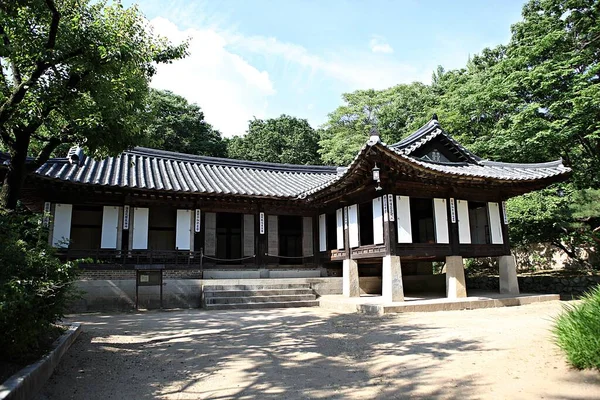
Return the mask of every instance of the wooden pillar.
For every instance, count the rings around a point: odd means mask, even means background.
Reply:
[[[358,270],[358,264],[356,260],[351,259],[351,249],[349,241],[349,231],[348,210],[347,206],[343,208],[344,220],[344,226],[345,248],[346,255],[343,261],[343,295],[346,297],[359,297],[360,295],[359,275]]]
[[[451,250],[451,255],[460,255],[459,229],[457,204],[455,198],[447,198],[448,204],[448,214],[449,230]]]
[[[256,254],[255,263],[257,267],[264,268],[265,266],[265,254],[267,250],[266,234],[266,230],[265,225],[266,223],[264,214],[261,207],[259,207],[255,215],[255,242]],[[262,221],[263,230],[261,234],[261,213],[263,213],[263,223]]]
[[[384,240],[386,251],[386,255],[397,255],[397,238],[395,224],[395,202],[394,197],[391,193],[383,196],[384,202]]]
[[[505,201],[500,201],[500,213],[502,224],[502,233],[504,240],[504,244],[503,244],[505,255],[511,255],[509,236],[508,222],[508,217],[506,214],[506,205]]]
[[[400,257],[396,255],[397,251],[396,229],[395,224],[396,219],[395,212],[395,200],[392,194],[383,195],[384,225],[384,239],[386,254],[382,260],[382,296],[385,301],[390,302],[399,302],[404,301],[403,283]]]
[[[312,228],[313,226],[313,256],[311,257],[311,261],[314,265],[320,267],[320,242],[319,233],[320,229],[319,220],[319,215],[317,214],[313,216]]]

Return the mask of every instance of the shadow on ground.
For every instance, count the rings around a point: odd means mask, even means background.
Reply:
[[[237,398],[323,398],[334,399],[357,398],[454,398],[467,399],[476,397],[473,391],[479,384],[475,376],[453,377],[443,380],[432,374],[444,368],[444,359],[461,352],[489,350],[477,341],[457,339],[437,341],[435,328],[402,322],[402,317],[382,317],[351,314],[335,314],[322,312],[269,310],[265,311],[215,312],[192,311],[154,312],[140,314],[81,316],[72,319],[84,322],[84,331],[67,355],[45,388],[41,399],[169,398],[210,398],[214,399]]]

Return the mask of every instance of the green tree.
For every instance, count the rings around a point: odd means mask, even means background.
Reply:
[[[391,143],[397,142],[426,122],[429,118],[436,103],[436,98],[431,87],[420,83],[402,84],[385,90],[377,91],[372,89],[356,91],[352,93],[347,93],[342,96],[345,103],[329,114],[329,118],[320,135],[320,153],[323,160],[326,164],[339,165],[346,165],[351,162],[358,151],[367,140],[372,127],[377,127],[384,141]]]
[[[148,119],[145,131],[148,146],[160,149],[191,154],[219,157],[227,157],[227,146],[220,133],[204,120],[204,114],[197,104],[189,104],[186,99],[169,91],[151,90],[148,102]]]
[[[293,117],[286,115],[281,115],[280,117],[266,120],[256,119],[250,121],[247,135],[234,137],[228,141],[228,149],[229,157],[254,161],[312,165],[322,164],[318,152],[318,134],[310,125],[307,120]]]
[[[142,136],[139,122],[148,91],[148,84],[155,71],[155,63],[167,62],[185,56],[186,44],[172,46],[165,39],[155,36],[136,7],[126,9],[118,2],[108,6],[105,1],[75,0],[16,0],[0,3],[0,62],[0,140],[10,154],[11,160],[2,189],[0,204],[11,209],[15,209],[25,175],[46,161],[55,148],[63,143],[80,144],[96,155],[115,154],[138,142]],[[32,150],[37,150],[33,161],[26,164],[26,158]]]
[[[583,246],[589,249],[598,244],[600,228],[596,189],[600,188],[600,86],[600,3],[596,0],[531,0],[523,7],[523,20],[512,27],[512,37],[507,45],[485,50],[470,60],[465,69],[438,74],[434,80],[434,89],[440,96],[439,113],[446,127],[464,144],[482,157],[515,162],[538,162],[561,157],[574,170],[572,184],[561,185],[562,191],[569,194],[563,198],[556,197],[557,187],[511,200],[508,207],[512,210],[511,239],[514,244],[550,243],[578,261],[579,249]]]
[[[598,0],[531,0],[523,7],[523,20],[512,26],[512,36],[508,45],[486,50],[471,60],[464,71],[441,78],[439,84],[442,94],[440,115],[448,119],[453,131],[459,132],[465,143],[482,156],[518,162],[534,162],[562,157],[568,164],[574,166],[574,182],[578,188],[599,187],[600,139],[600,8]]]

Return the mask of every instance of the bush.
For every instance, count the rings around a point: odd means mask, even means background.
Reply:
[[[573,306],[566,306],[564,312],[557,317],[554,329],[555,338],[558,345],[565,353],[570,364],[579,369],[596,369],[600,370],[600,285],[582,296],[581,302]]]
[[[41,226],[41,217],[25,212],[11,212],[0,210],[0,325],[2,329],[0,336],[0,359],[11,361],[23,360],[39,354],[54,323],[62,317],[72,294],[72,283],[75,277],[75,269],[72,263],[63,263],[55,256],[54,249],[48,245],[47,228]]]

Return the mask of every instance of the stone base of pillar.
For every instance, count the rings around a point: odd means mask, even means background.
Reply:
[[[404,301],[404,296],[402,275],[400,257],[398,256],[384,256],[382,264],[382,296],[385,302],[399,302]]]
[[[358,264],[356,260],[349,259],[345,259],[343,262],[343,295],[347,297],[359,297],[360,295],[359,279],[358,268]]]
[[[519,287],[516,270],[516,263],[515,259],[513,255],[506,255],[498,257],[499,265],[499,283],[500,293],[507,294],[512,294],[516,295],[519,294]]]
[[[467,297],[464,269],[464,265],[462,256],[446,256],[446,288],[447,298],[453,299],[454,298],[462,298]]]

